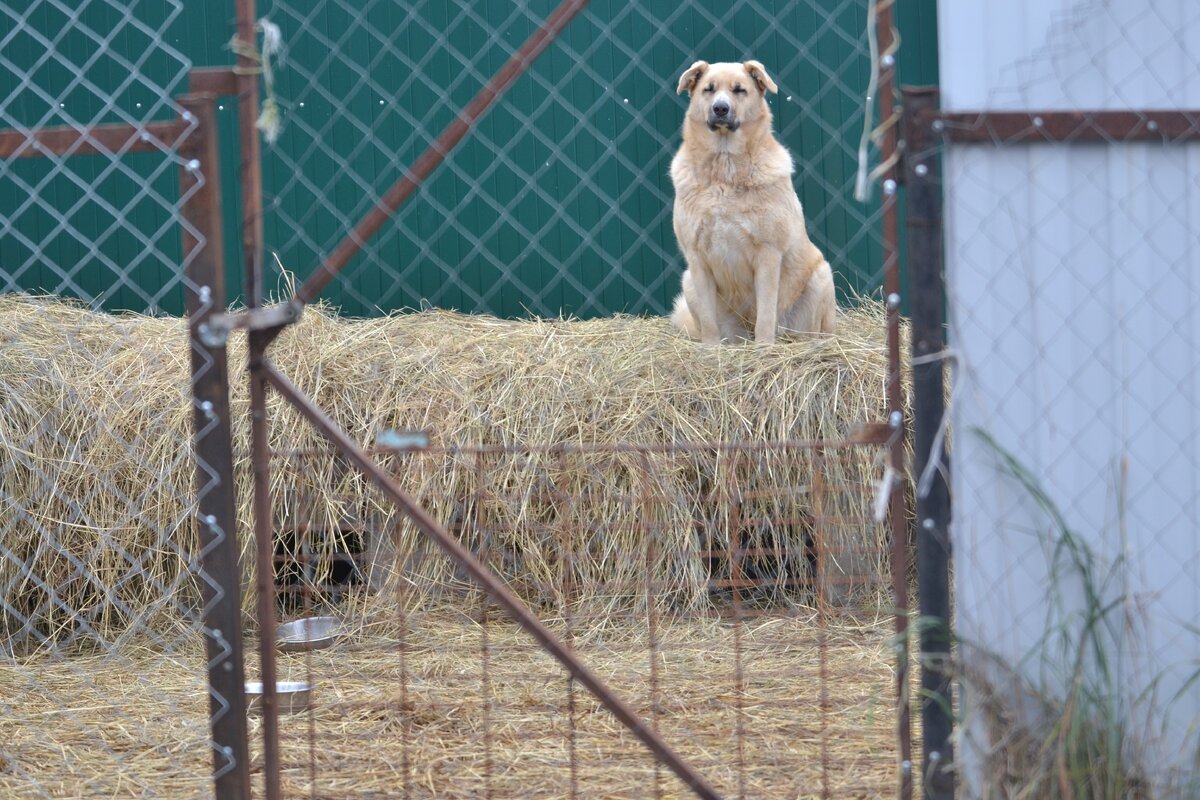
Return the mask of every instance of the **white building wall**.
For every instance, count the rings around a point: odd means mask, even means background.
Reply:
[[[1107,599],[1122,602],[1108,620],[1129,729],[1143,732],[1146,763],[1169,795],[1189,796],[1170,777],[1195,771],[1200,752],[1200,681],[1189,682],[1200,670],[1200,144],[953,145],[945,155],[946,253],[951,345],[957,357],[953,410],[953,496],[957,632],[965,642],[1015,668],[1035,687],[1061,688],[1064,662],[1046,651],[1065,615],[1084,606],[1080,582],[1053,572],[1052,527],[1028,493],[1000,467],[995,453],[974,430],[985,431],[1027,468],[1095,556]],[[946,110],[1200,109],[1200,1],[1178,0],[959,2],[939,2],[941,101]],[[967,747],[967,768],[978,759]],[[969,693],[964,714],[973,719]]]
[[[1109,110],[1157,108],[1200,108],[1200,81],[1197,74],[1200,34],[1200,4],[1192,0],[1010,0],[1000,3],[945,0],[939,3],[939,59],[943,109],[952,110],[1000,110],[1090,108]]]

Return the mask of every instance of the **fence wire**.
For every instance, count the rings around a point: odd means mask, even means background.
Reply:
[[[890,619],[862,611],[883,585],[870,488],[855,479],[863,461],[882,458],[876,447],[767,443],[757,445],[437,448],[410,454],[379,453],[400,486],[433,512],[625,700],[724,796],[887,796],[896,785],[896,759]],[[280,678],[314,687],[310,702],[281,716],[280,765],[284,795],[301,791],[361,796],[385,790],[399,797],[636,797],[685,795],[687,790],[478,589],[463,571],[329,452],[284,452],[273,460],[281,488],[275,498],[279,542],[275,566],[286,624],[334,626],[313,635],[312,650],[295,640],[277,659]]]
[[[8,132],[7,157],[0,162],[0,560],[0,792],[6,796],[203,795],[211,790],[214,760],[220,772],[233,766],[210,738],[210,701],[220,707],[227,699],[210,696],[203,634],[202,584],[217,582],[202,566],[197,540],[190,429],[173,439],[160,434],[162,416],[191,415],[187,332],[181,321],[157,316],[183,296],[182,210],[196,189],[184,189],[179,177],[192,159],[181,152],[196,126],[184,123],[177,136],[163,138],[153,124],[182,118],[184,111],[172,98],[182,92],[191,61],[171,44],[184,4],[167,2],[150,9],[118,2],[62,3],[51,1],[0,6],[0,128]],[[40,136],[55,127],[76,141],[64,151]],[[231,477],[210,471],[200,496]],[[104,304],[139,314],[111,316],[93,312]],[[167,360],[156,344],[164,338],[177,344]],[[98,125],[127,126],[106,134]]]
[[[669,310],[684,266],[671,233],[672,190],[667,167],[678,141],[684,104],[674,92],[678,76],[695,60],[763,60],[781,89],[770,101],[780,137],[797,158],[797,185],[814,239],[829,255],[844,294],[873,292],[883,281],[878,203],[860,204],[852,196],[869,70],[866,2],[719,3],[696,0],[671,6],[592,2],[448,160],[438,173],[325,295],[348,314],[427,305],[511,316],[599,316],[620,312],[662,314]],[[283,268],[304,277],[405,171],[554,6],[548,2],[508,5],[469,2],[397,4],[271,0],[259,11],[280,28],[285,50],[273,81],[283,121],[278,143],[264,150],[267,241]]]
[[[209,671],[230,657],[206,647],[232,633],[204,626],[213,604],[240,591],[239,580],[205,570],[204,556],[234,536],[250,575],[248,424],[234,421],[237,472],[195,458],[196,446],[220,431],[192,391],[218,368],[178,316],[204,288],[184,276],[201,252],[236,252],[240,232],[234,98],[220,98],[225,242],[190,224],[186,206],[218,174],[188,150],[197,122],[181,102],[194,64],[224,64],[263,45],[232,40],[233,4],[33,1],[0,9],[0,458],[0,794],[19,796],[204,796],[237,765],[210,732],[234,698],[212,694]],[[426,493],[491,565],[726,793],[845,796],[887,794],[897,767],[883,531],[868,511],[884,455],[866,444],[840,453],[815,443],[677,442],[615,470],[611,454],[559,452],[542,465],[511,440],[500,450],[453,448],[417,460]],[[578,18],[323,296],[348,317],[427,307],[521,317],[661,315],[670,308],[684,265],[672,238],[669,164],[683,116],[676,79],[693,60],[762,60],[780,89],[770,100],[779,137],[793,153],[810,235],[833,265],[845,306],[882,284],[881,209],[852,199],[871,69],[868,0],[691,0],[671,6],[596,1]],[[265,763],[262,717],[250,716],[250,764],[279,770],[289,793],[369,796],[401,787],[411,795],[587,796],[622,781],[618,796],[674,796],[681,788],[530,643],[518,639],[451,563],[426,548],[344,473],[306,465],[328,483],[317,488],[277,457],[277,612],[287,620],[321,611],[339,614],[348,634],[331,651],[280,656],[281,674],[316,686],[305,715],[287,717],[279,764]],[[263,108],[278,110],[278,136],[262,150],[267,288],[278,293],[311,273],[554,7],[553,3],[262,0],[257,11],[281,36]],[[822,354],[837,387],[871,373],[880,353],[868,346]],[[240,528],[228,530],[197,514],[199,503],[239,486]],[[884,419],[883,380],[863,419],[826,421],[813,430],[840,440],[853,424]],[[439,456],[471,466],[471,493],[451,495]],[[610,574],[616,533],[634,542],[636,568]],[[743,436],[774,441],[796,432],[750,427]],[[734,461],[750,482],[717,484]],[[227,284],[237,293],[241,259],[230,257]],[[247,652],[258,645],[246,597]],[[307,323],[340,325],[325,308]],[[382,740],[399,752],[369,758]],[[556,484],[573,468],[582,484]],[[231,338],[231,365],[246,354]],[[857,325],[879,324],[867,307]],[[846,501],[818,509],[820,496]],[[199,244],[185,254],[184,230]]]
[[[956,621],[964,694],[962,771],[971,792],[1056,797],[1178,797],[1198,792],[1196,723],[1199,718],[1195,520],[1198,470],[1196,354],[1200,228],[1200,86],[1193,80],[1200,63],[1190,43],[1200,31],[1197,9],[1150,1],[1139,4],[1078,3],[1053,16],[1028,7],[973,13],[954,7],[943,17],[942,114],[938,153],[944,168],[947,300],[950,341]],[[976,54],[985,41],[1008,55],[980,65]]]

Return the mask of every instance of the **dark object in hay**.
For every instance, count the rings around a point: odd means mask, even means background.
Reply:
[[[366,534],[362,526],[343,526],[331,531],[306,524],[297,524],[279,531],[275,539],[275,558],[274,573],[280,609],[290,614],[326,603],[338,603],[354,588],[363,584]]]
[[[723,521],[718,518],[698,519],[696,523],[700,545],[699,554],[705,564],[710,599],[719,607],[745,602],[752,607],[771,607],[791,602],[816,601],[818,560],[811,515],[800,510],[795,518],[785,519],[757,516],[738,503],[731,508],[727,519]]]

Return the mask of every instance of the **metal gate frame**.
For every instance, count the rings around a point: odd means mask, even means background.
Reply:
[[[304,306],[315,300],[361,248],[424,182],[491,107],[585,6],[589,0],[564,0],[495,75],[286,302],[264,308],[262,285],[262,182],[258,135],[253,123],[258,117],[258,63],[241,51],[235,70],[196,70],[194,82],[220,94],[238,94],[241,162],[242,236],[248,310],[238,314],[214,314],[195,322],[196,334],[222,355],[229,332],[244,328],[248,333],[254,525],[256,548],[257,619],[260,630],[274,630],[273,522],[269,490],[270,473],[266,395],[269,385],[302,414],[359,472],[376,484],[413,523],[465,569],[477,583],[633,733],[700,798],[719,798],[715,790],[573,655],[493,574],[394,482],[380,466],[268,360],[267,349],[284,328],[300,319]],[[897,722],[899,798],[910,800],[912,791],[907,582],[911,537],[905,479],[906,433],[900,352],[900,273],[898,248],[897,131],[900,115],[895,100],[895,40],[892,16],[893,0],[877,0],[875,23],[880,48],[878,106],[881,120],[879,144],[884,192],[882,207],[884,282],[887,312],[885,333],[888,359],[887,422],[873,425],[873,440],[888,447],[892,479],[887,484],[895,628],[898,642],[895,688]],[[266,798],[280,798],[275,655],[273,643],[260,636]],[[237,36],[242,43],[254,41],[255,0],[237,0]]]
[[[260,632],[275,629],[271,503],[269,493],[269,451],[267,444],[266,389],[268,385],[302,414],[352,466],[374,483],[414,524],[472,577],[504,610],[645,745],[652,754],[699,797],[717,800],[721,795],[575,656],[493,573],[393,481],[386,471],[268,360],[266,350],[284,328],[300,319],[304,306],[313,301],[368,240],[415,191],[491,107],[583,8],[588,0],[564,0],[386,194],[284,304],[262,307],[261,262],[261,179],[256,154],[243,148],[243,194],[245,210],[243,240],[246,262],[248,310],[237,314],[216,314],[196,324],[199,336],[223,353],[228,334],[238,328],[247,329],[251,400],[254,528],[257,554],[258,620]],[[260,636],[263,691],[265,793],[268,800],[280,798],[279,749],[274,642]],[[239,56],[239,90],[243,145],[258,134],[245,122],[256,119],[257,81],[253,63]],[[254,0],[241,0],[238,5],[239,38],[250,41],[254,16]]]

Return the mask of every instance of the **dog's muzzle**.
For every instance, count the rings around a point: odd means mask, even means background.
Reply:
[[[707,120],[708,127],[714,131],[720,128],[724,128],[730,131],[736,131],[740,124],[735,117],[731,107],[728,102],[722,99],[718,99],[710,108]]]
[[[736,131],[740,126],[740,122],[731,116],[726,116],[722,117],[710,112],[707,119],[707,123],[710,130],[715,131],[719,128],[725,129],[731,132]]]

